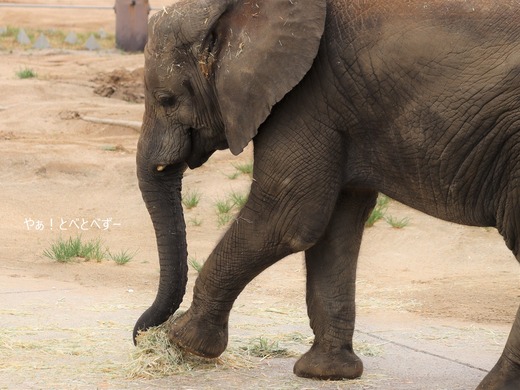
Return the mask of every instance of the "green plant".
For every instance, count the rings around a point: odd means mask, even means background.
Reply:
[[[274,341],[270,342],[270,341],[263,337],[252,339],[250,343],[246,346],[242,346],[241,349],[247,352],[248,355],[262,358],[283,357],[287,357],[292,355],[286,348],[281,348],[278,343],[279,342]]]
[[[223,214],[227,214],[231,211],[234,206],[234,204],[232,200],[228,199],[226,200],[219,200],[215,203],[216,209],[217,207],[217,212],[219,215]]]
[[[221,227],[226,225],[235,217],[230,213],[224,213],[222,214],[218,214],[217,220],[218,226],[219,227]]]
[[[248,174],[246,175],[252,176],[253,170],[253,163],[251,160],[251,162],[240,164],[233,164],[233,167],[239,172],[243,174]]]
[[[108,254],[109,258],[119,265],[123,265],[126,264],[133,259],[136,253],[135,252],[131,254],[128,250],[120,250],[122,251],[115,253],[111,253],[109,250]]]
[[[220,200],[215,203],[217,210],[218,226],[221,227],[226,225],[233,219],[235,215],[230,212],[235,208],[241,209],[244,206],[248,199],[248,194],[241,194],[236,192],[232,192],[226,200]]]
[[[2,37],[16,38],[19,32],[19,28],[15,28],[10,26],[8,26],[3,34],[0,34],[1,38]]]
[[[59,262],[68,262],[77,256],[80,250],[81,244],[81,239],[78,237],[74,239],[70,237],[69,239],[65,241],[60,237],[56,242],[52,243],[50,248],[43,251],[43,255]]]
[[[114,144],[116,145],[105,145],[100,148],[104,151],[117,152],[127,152],[123,145],[119,144]]]
[[[43,251],[43,255],[59,262],[69,262],[76,258],[82,258],[86,260],[96,259],[96,260],[101,261],[107,252],[101,248],[101,243],[100,239],[89,241],[86,243],[82,243],[80,236],[75,238],[69,237],[68,241],[60,237],[56,242],[52,243],[50,248]]]
[[[365,223],[365,227],[372,227],[375,223],[381,219],[383,219],[388,207],[389,201],[390,203],[390,198],[383,194],[379,194],[374,208]]]
[[[197,206],[200,200],[201,196],[199,192],[195,191],[188,191],[187,193],[182,196],[182,202],[184,206],[188,209],[191,209]]]
[[[235,205],[235,204],[232,198],[229,198],[225,200],[220,200],[215,203],[217,210],[217,218],[218,228],[226,225],[233,219],[234,215],[232,215],[231,211]]]
[[[230,197],[231,202],[238,208],[240,209],[244,206],[248,199],[249,194],[242,194],[234,192],[233,191]]]
[[[388,216],[386,217],[385,218],[386,222],[394,228],[399,229],[406,227],[409,223],[409,219],[410,218],[406,217],[399,219],[395,218],[392,216]]]
[[[231,174],[225,176],[231,180],[235,180],[240,174],[240,173],[238,170],[234,172]]]
[[[35,78],[37,75],[32,69],[28,68],[24,68],[16,72],[17,77],[21,79]]]
[[[84,258],[86,261],[90,260],[94,260],[101,261],[104,259],[107,252],[106,250],[102,249],[101,244],[101,239],[95,239],[84,243],[80,243],[79,251],[76,257]]]
[[[202,225],[202,220],[201,220],[197,218],[191,218],[189,221],[189,223],[193,226],[197,226],[197,227]]]
[[[205,262],[200,262],[194,257],[190,256],[189,258],[188,256],[188,263],[193,269],[197,271],[197,273],[200,273],[201,270],[204,263]]]
[[[80,32],[76,33],[77,39],[76,43],[71,44],[64,41],[68,33],[66,31],[55,29],[41,29],[25,28],[24,30],[31,41],[34,42],[37,37],[44,33],[52,48],[73,49],[83,49],[87,40],[91,35],[95,35],[97,41],[103,49],[111,49],[115,47],[115,35],[107,33],[105,34],[99,34],[98,32],[90,31]],[[31,45],[24,45],[20,43],[16,39],[21,29],[15,27],[7,26],[7,30],[2,34],[0,34],[0,47],[7,50],[31,48]]]

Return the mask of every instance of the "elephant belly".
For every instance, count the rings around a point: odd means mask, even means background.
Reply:
[[[516,159],[512,153],[509,159],[504,153],[507,149],[502,142],[495,146],[492,142],[472,142],[464,137],[458,141],[456,135],[452,135],[453,143],[439,145],[423,140],[424,131],[417,134],[407,133],[396,141],[394,136],[379,140],[368,147],[352,147],[348,153],[348,160],[345,171],[345,183],[346,187],[369,188],[377,190],[404,204],[438,218],[457,223],[480,226],[496,226],[498,206],[504,195],[515,190],[513,183],[514,170],[510,163]]]

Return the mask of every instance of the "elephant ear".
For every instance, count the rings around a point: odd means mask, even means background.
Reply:
[[[269,115],[271,108],[299,83],[311,67],[318,51],[324,28],[326,12],[326,2],[313,0],[240,0],[231,3],[215,24],[209,39],[213,42],[204,46],[218,46],[217,60],[213,66],[216,90],[229,147],[233,154],[238,155],[257,133],[259,127]]]

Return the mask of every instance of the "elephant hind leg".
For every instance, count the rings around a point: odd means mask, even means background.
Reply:
[[[505,390],[520,389],[520,308],[519,308],[514,322],[503,352],[499,360],[478,386],[477,390],[498,389]],[[518,228],[520,225],[520,215],[518,211],[520,208],[520,197],[516,190],[505,195],[507,195],[501,203],[498,214],[497,221],[497,228],[504,239],[507,245],[512,251],[520,263],[520,238],[518,234]],[[514,189],[518,188],[518,183],[514,180],[510,182]]]
[[[307,303],[311,326],[316,336],[312,348],[299,359],[294,368],[294,372],[297,376],[324,379],[353,379],[362,375],[363,364],[353,351],[352,341],[355,319],[355,288],[357,261],[364,225],[370,211],[374,207],[377,195],[376,191],[350,191],[340,194],[324,236],[311,248],[306,251],[307,281]]]
[[[520,307],[517,312],[515,320],[501,357],[493,368],[482,381],[477,388],[477,390],[516,390],[520,389]]]

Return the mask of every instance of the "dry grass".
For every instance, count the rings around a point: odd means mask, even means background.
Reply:
[[[101,324],[99,328],[87,327],[77,328],[69,328],[51,325],[43,327],[10,327],[4,328],[0,337],[0,371],[4,375],[3,378],[10,376],[16,377],[20,372],[32,373],[45,371],[49,378],[62,378],[71,376],[70,367],[74,367],[74,377],[79,378],[88,376],[95,372],[106,374],[113,378],[119,377],[124,363],[117,358],[123,355],[120,345],[113,345],[114,335],[118,333],[120,326],[113,323],[112,328],[117,327],[112,331],[99,332],[100,328],[107,328]],[[47,387],[50,388],[66,388],[60,385]],[[99,351],[103,351],[101,356]]]
[[[151,328],[148,331],[140,333],[137,338],[137,345],[131,356],[131,361],[128,367],[128,376],[131,378],[145,378],[150,379],[186,373],[198,370],[227,369],[247,368],[252,366],[252,361],[245,356],[235,353],[231,350],[230,352],[225,352],[221,357],[214,359],[209,359],[200,357],[190,354],[171,344],[168,337],[168,331],[173,320],[180,314],[175,313],[168,321],[159,326]]]
[[[293,357],[297,355],[290,351],[286,348],[280,346],[278,340],[270,340],[264,337],[260,337],[249,340],[251,341],[248,344],[239,348],[243,351],[248,355],[261,358],[263,359],[279,357]]]
[[[354,351],[359,354],[366,357],[376,357],[384,355],[384,347],[383,349],[384,344],[380,343],[381,344],[376,344],[368,342],[364,340],[361,340],[354,343]]]

